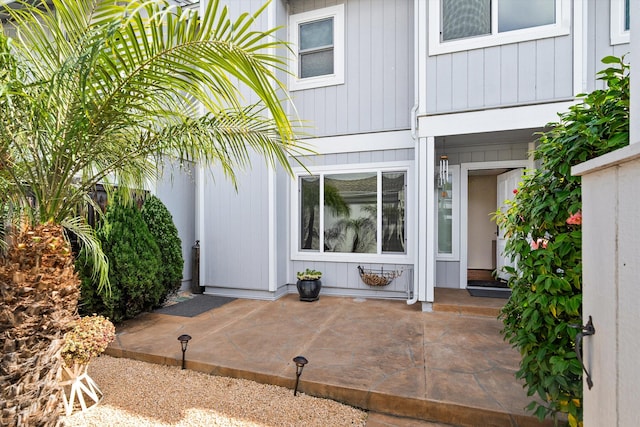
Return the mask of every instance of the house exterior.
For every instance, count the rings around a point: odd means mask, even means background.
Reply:
[[[629,51],[629,0],[355,0],[273,0],[257,25],[263,28],[281,27],[278,36],[292,43],[290,75],[282,74],[292,100],[290,112],[305,122],[309,136],[303,140],[316,153],[292,161],[294,176],[268,166],[257,156],[251,169],[239,174],[237,191],[217,170],[196,164],[190,173],[170,183],[158,183],[156,191],[172,212],[181,233],[186,261],[195,240],[200,241],[200,283],[206,294],[271,300],[295,292],[296,272],[309,268],[323,271],[323,294],[368,298],[405,299],[430,311],[435,287],[466,288],[469,269],[492,270],[504,263],[500,254],[504,241],[489,217],[514,190],[524,169],[536,167],[529,155],[539,132],[576,101],[575,95],[600,87],[595,77],[606,55],[622,55]],[[357,267],[400,274],[388,286],[370,286],[363,283]],[[227,0],[232,15],[259,9],[263,0]],[[441,156],[447,156],[448,169],[438,167]],[[191,277],[190,261],[186,262],[185,278]],[[184,206],[196,206],[195,214]]]

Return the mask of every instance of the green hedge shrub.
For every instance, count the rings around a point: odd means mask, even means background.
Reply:
[[[139,210],[132,204],[122,204],[117,197],[108,206],[104,221],[97,231],[103,250],[109,261],[109,272],[110,288],[98,293],[96,285],[88,274],[91,268],[82,251],[78,259],[77,266],[82,278],[81,309],[86,314],[97,313],[108,317],[115,322],[134,317],[141,312],[150,310],[159,305],[165,294],[165,290],[159,275],[162,261],[160,251]]]
[[[607,57],[602,60],[609,67],[598,74],[607,87],[582,96],[582,102],[561,115],[559,123],[549,123],[551,130],[542,134],[534,157],[541,162],[540,168],[526,175],[513,200],[504,214],[497,213],[497,221],[505,230],[508,240],[505,252],[515,262],[516,268],[505,268],[512,275],[509,282],[513,294],[501,313],[504,324],[504,338],[520,351],[522,358],[517,376],[525,381],[528,394],[539,398],[527,407],[540,418],[565,413],[571,426],[582,425],[582,369],[575,352],[575,338],[578,330],[571,325],[581,325],[582,281],[581,179],[571,175],[571,167],[627,145],[629,138],[629,68],[621,58]]]
[[[165,290],[163,300],[170,294],[175,292],[180,289],[183,272],[184,259],[182,255],[181,240],[171,214],[161,200],[155,196],[150,196],[145,200],[141,210],[142,217],[155,240],[159,248],[161,256],[160,276]]]

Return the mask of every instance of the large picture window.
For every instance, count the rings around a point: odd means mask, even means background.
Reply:
[[[392,170],[372,170],[347,172],[337,171],[326,171],[310,174],[302,174],[297,178],[298,194],[296,205],[297,229],[296,245],[298,254],[340,254],[407,255],[406,224],[407,204],[406,206],[408,173],[406,169],[397,168]]]
[[[430,24],[429,43],[429,51],[431,55],[517,42],[561,35],[569,33],[570,13],[570,0],[435,0],[429,2],[429,20]]]
[[[293,15],[290,18],[290,26],[289,30],[291,45],[294,54],[291,62],[292,72],[289,83],[289,90],[296,90],[340,84],[344,83],[344,4]]]

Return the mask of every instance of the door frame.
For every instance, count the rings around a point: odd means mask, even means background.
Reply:
[[[522,168],[526,169],[531,167],[531,160],[524,159],[522,160],[496,161],[488,162],[482,162],[460,163],[460,243],[459,247],[460,253],[460,271],[459,273],[460,281],[459,285],[460,289],[466,289],[467,285],[468,247],[468,181],[469,171],[474,170],[481,170],[507,168],[510,169]]]

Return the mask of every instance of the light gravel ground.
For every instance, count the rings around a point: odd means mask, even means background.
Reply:
[[[331,400],[316,398],[299,393],[294,397],[291,389],[244,380],[213,376],[188,370],[182,370],[176,366],[163,366],[127,359],[103,356],[92,361],[89,367],[89,374],[104,393],[104,398],[99,404],[82,413],[78,412],[62,419],[68,427],[113,426],[157,427],[170,426],[230,426],[234,427],[263,426],[365,426],[368,413]]]

